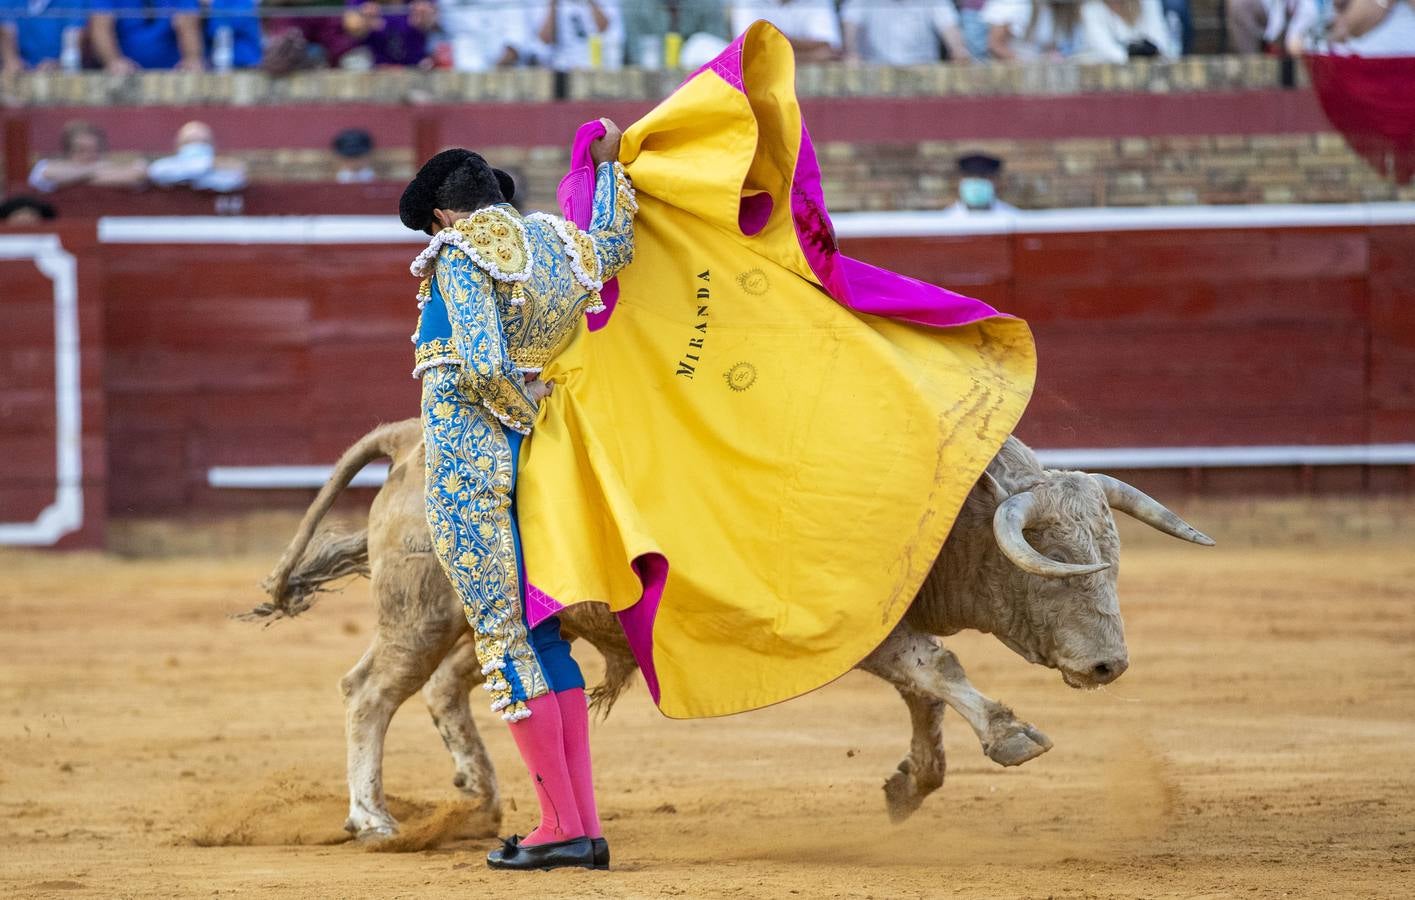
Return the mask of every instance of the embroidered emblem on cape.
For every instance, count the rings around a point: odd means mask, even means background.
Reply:
[[[745,293],[755,296],[762,296],[769,290],[770,284],[766,274],[760,269],[752,269],[740,274],[737,278],[738,285]]]
[[[754,385],[758,376],[757,368],[751,363],[744,361],[736,364],[723,374],[728,385],[733,391],[740,392],[745,391]]]

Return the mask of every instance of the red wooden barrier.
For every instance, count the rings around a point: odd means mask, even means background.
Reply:
[[[98,546],[102,542],[107,510],[106,479],[107,459],[104,375],[104,325],[99,255],[93,223],[68,223],[39,232],[11,227],[0,231],[0,537],[23,532],[22,542],[50,543],[46,535],[61,535],[60,547]],[[61,437],[66,416],[77,416],[77,444]],[[56,339],[56,321],[76,324],[76,335],[66,326]],[[77,339],[77,354],[58,342]],[[60,246],[42,246],[57,235]]]
[[[1038,391],[1020,433],[1035,445],[1051,448],[1361,444],[1415,442],[1415,225],[846,239],[847,253],[976,295],[1031,321],[1042,363]],[[212,466],[328,464],[372,425],[416,414],[418,384],[409,377],[415,285],[406,268],[416,244],[92,244],[91,225],[65,224],[58,233],[81,262],[85,474],[91,530],[101,527],[106,459],[109,511],[124,516],[308,500],[308,493],[221,492],[206,486]],[[53,490],[51,284],[30,264],[5,262],[0,322],[0,499],[5,522],[32,515]],[[1147,472],[1136,480],[1157,490],[1412,490],[1411,469],[1302,471],[1213,469],[1202,474]]]

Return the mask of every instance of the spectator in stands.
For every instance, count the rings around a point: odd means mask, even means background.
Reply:
[[[82,184],[103,187],[135,188],[146,184],[146,164],[140,160],[129,163],[115,163],[106,159],[107,145],[106,134],[96,126],[83,121],[71,121],[65,125],[61,137],[62,157],[58,159],[41,159],[32,169],[28,180],[31,187],[40,192],[47,193]]]
[[[82,47],[88,16],[85,0],[0,0],[0,72],[14,73],[27,68],[43,71],[62,68],[75,71],[82,67]]]
[[[430,0],[409,0],[406,14],[386,13],[382,4],[376,0],[348,0],[343,22],[345,34],[354,44],[333,61],[344,68],[365,69],[377,66],[418,66],[428,59],[428,35],[437,25],[437,9]]]
[[[1224,7],[1225,25],[1227,36],[1227,48],[1231,53],[1249,55],[1261,52],[1267,24],[1268,0],[1225,0]]]
[[[1415,56],[1415,8],[1410,0],[1338,0],[1335,7],[1336,15],[1330,27],[1329,38],[1336,53],[1373,57],[1396,56]]]
[[[1331,10],[1330,0],[1225,0],[1225,19],[1229,51],[1241,54],[1254,54],[1266,51],[1298,56],[1305,52],[1307,43],[1315,37],[1323,22],[1323,10]],[[1415,48],[1407,48],[1407,52],[1415,53]]]
[[[959,13],[960,27],[968,51],[974,59],[981,60],[988,58],[988,37],[989,27],[981,14],[988,0],[958,0],[956,7]]]
[[[604,67],[617,67],[623,60],[623,25],[618,3],[613,0],[550,0],[544,3],[532,4],[531,12],[535,35],[541,45],[544,62],[557,71]]]
[[[352,128],[341,131],[333,140],[332,148],[337,158],[338,164],[336,179],[340,184],[372,182],[377,178],[372,163],[373,139],[367,130],[356,128]]]
[[[1163,13],[1175,44],[1177,55],[1188,55],[1192,49],[1194,28],[1190,0],[1161,0]]]
[[[0,204],[0,222],[8,226],[23,227],[35,225],[43,221],[56,219],[57,214],[55,208],[50,204],[34,198],[23,196],[12,197]]]
[[[840,58],[842,51],[842,37],[840,21],[833,0],[744,0],[732,4],[730,20],[733,32],[739,34],[757,19],[766,19],[778,28],[790,41],[800,62],[824,62]]]
[[[988,212],[1015,212],[1017,208],[997,198],[997,183],[1003,167],[1002,159],[983,153],[971,153],[957,159],[959,175],[959,200],[947,208],[946,212],[955,215],[965,215]]]
[[[225,193],[238,191],[247,184],[246,166],[238,160],[217,157],[213,133],[209,125],[199,121],[191,121],[182,126],[175,137],[176,151],[174,155],[154,160],[148,167],[148,176],[152,183],[166,187],[184,185],[194,189]]]
[[[206,11],[204,34],[206,52],[213,68],[220,71],[236,68],[249,68],[259,66],[262,61],[263,42],[260,21],[256,14],[257,0],[203,0]]]
[[[958,11],[951,0],[844,0],[840,12],[846,59],[890,66],[909,66],[935,63],[940,60],[940,40],[950,61],[970,62],[971,56],[965,45],[959,22]]]
[[[1081,24],[1078,5],[1074,0],[988,0],[981,15],[989,27],[988,46],[990,57],[1002,61],[1028,61],[1069,58],[1077,53],[1081,45]]]
[[[722,41],[730,40],[726,11],[722,0],[629,0],[623,9],[626,59],[629,65],[655,69],[664,67],[677,68],[682,65],[681,45],[697,34],[710,35]]]
[[[1147,57],[1177,58],[1179,51],[1178,42],[1169,27],[1160,0],[1086,0],[1081,4],[1082,44],[1079,58],[1087,62],[1123,63],[1132,58]]]
[[[140,69],[178,69],[198,72],[205,68],[204,43],[197,0],[91,0],[94,13],[90,21],[90,37],[95,56],[110,74],[127,74]],[[144,15],[136,16],[127,12],[136,9],[144,10]]]
[[[264,70],[273,75],[285,75],[301,69],[320,68],[334,64],[347,52],[360,43],[345,32],[342,18],[346,0],[262,0],[264,7],[328,10],[328,15],[306,14],[288,17],[272,17],[267,20],[268,37],[263,63]]]
[[[452,66],[459,71],[485,71],[495,68],[527,63],[535,58],[533,31],[529,10],[518,4],[509,4],[503,0],[439,0],[438,12],[441,28],[450,45]]]

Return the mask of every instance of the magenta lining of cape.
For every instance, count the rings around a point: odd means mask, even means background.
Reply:
[[[958,327],[1003,314],[981,301],[841,255],[835,233],[825,206],[816,154],[803,120],[801,141],[791,192],[791,211],[798,241],[814,274],[831,297],[854,311],[939,328]],[[669,559],[657,553],[637,556],[631,564],[643,587],[639,601],[617,614],[655,702],[660,695],[653,659],[653,626],[669,572]],[[583,228],[589,225],[593,202],[595,169],[589,153],[590,144],[605,133],[604,126],[597,120],[582,125],[575,135],[569,171],[556,192],[564,216]],[[693,73],[684,83],[710,72],[744,92],[741,62],[743,34],[711,62]],[[771,209],[769,194],[746,198],[739,221],[745,234],[760,232]],[[528,617],[532,627],[565,607],[529,582],[526,587]],[[602,329],[612,315],[618,298],[617,281],[610,280],[602,290],[606,311],[588,316],[590,331]]]

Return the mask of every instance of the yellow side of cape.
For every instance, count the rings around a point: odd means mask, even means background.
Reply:
[[[853,313],[823,292],[798,246],[790,214],[790,192],[801,130],[790,49],[777,31],[757,25],[744,45],[745,95],[714,74],[700,74],[627,131],[620,154],[639,194],[635,261],[619,276],[619,304],[605,329],[581,332],[543,374],[556,385],[523,449],[517,499],[529,581],[563,604],[599,600],[620,611],[640,600],[641,585],[630,564],[641,554],[662,553],[671,566],[652,636],[662,712],[673,717],[716,716],[765,706],[818,688],[852,668],[895,627],[931,567],[963,501],[1026,407],[1036,370],[1034,348],[1025,322],[1002,317],[941,331]],[[741,197],[768,192],[775,206],[765,229],[750,237],[737,228]]]

